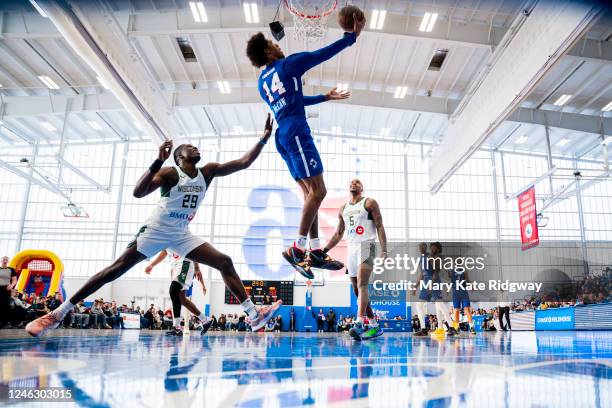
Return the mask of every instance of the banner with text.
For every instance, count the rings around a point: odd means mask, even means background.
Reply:
[[[537,220],[535,196],[535,187],[532,186],[518,196],[519,213],[521,233],[522,250],[526,250],[539,244],[539,237],[537,224]]]

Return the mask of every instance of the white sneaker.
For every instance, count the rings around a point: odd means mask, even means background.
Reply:
[[[31,336],[36,337],[40,337],[46,332],[53,329],[57,328],[63,319],[59,320],[57,318],[53,313],[49,313],[44,316],[34,320],[26,325],[25,329]]]
[[[282,304],[282,300],[278,300],[269,306],[264,306],[258,309],[258,315],[255,319],[251,320],[247,319],[250,325],[253,332],[255,332],[259,330],[266,325],[267,322],[271,319]]]

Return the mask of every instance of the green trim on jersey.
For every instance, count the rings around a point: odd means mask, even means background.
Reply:
[[[190,261],[184,260],[183,261],[180,274],[178,275],[176,279],[179,283],[184,284],[185,284],[188,274],[190,267]]]
[[[170,196],[170,192],[172,188],[173,187],[162,186],[160,190],[161,192],[161,197],[168,197]]]
[[[131,248],[135,246],[137,242],[138,237],[146,230],[147,226],[145,225],[141,227],[133,239],[133,240],[128,243],[127,248]]]

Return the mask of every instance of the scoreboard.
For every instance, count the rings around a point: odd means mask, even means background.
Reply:
[[[283,300],[283,305],[293,305],[293,293],[294,281],[274,281],[252,280],[244,280],[243,283],[248,294],[256,305],[261,305],[270,304],[279,299]],[[233,296],[227,287],[225,289],[225,304],[238,304],[240,303],[237,298]]]

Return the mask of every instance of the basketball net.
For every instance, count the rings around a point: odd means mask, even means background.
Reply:
[[[293,17],[294,27],[294,38],[309,41],[321,39],[327,31],[327,21],[329,17],[337,7],[338,0],[283,0],[286,7]]]

